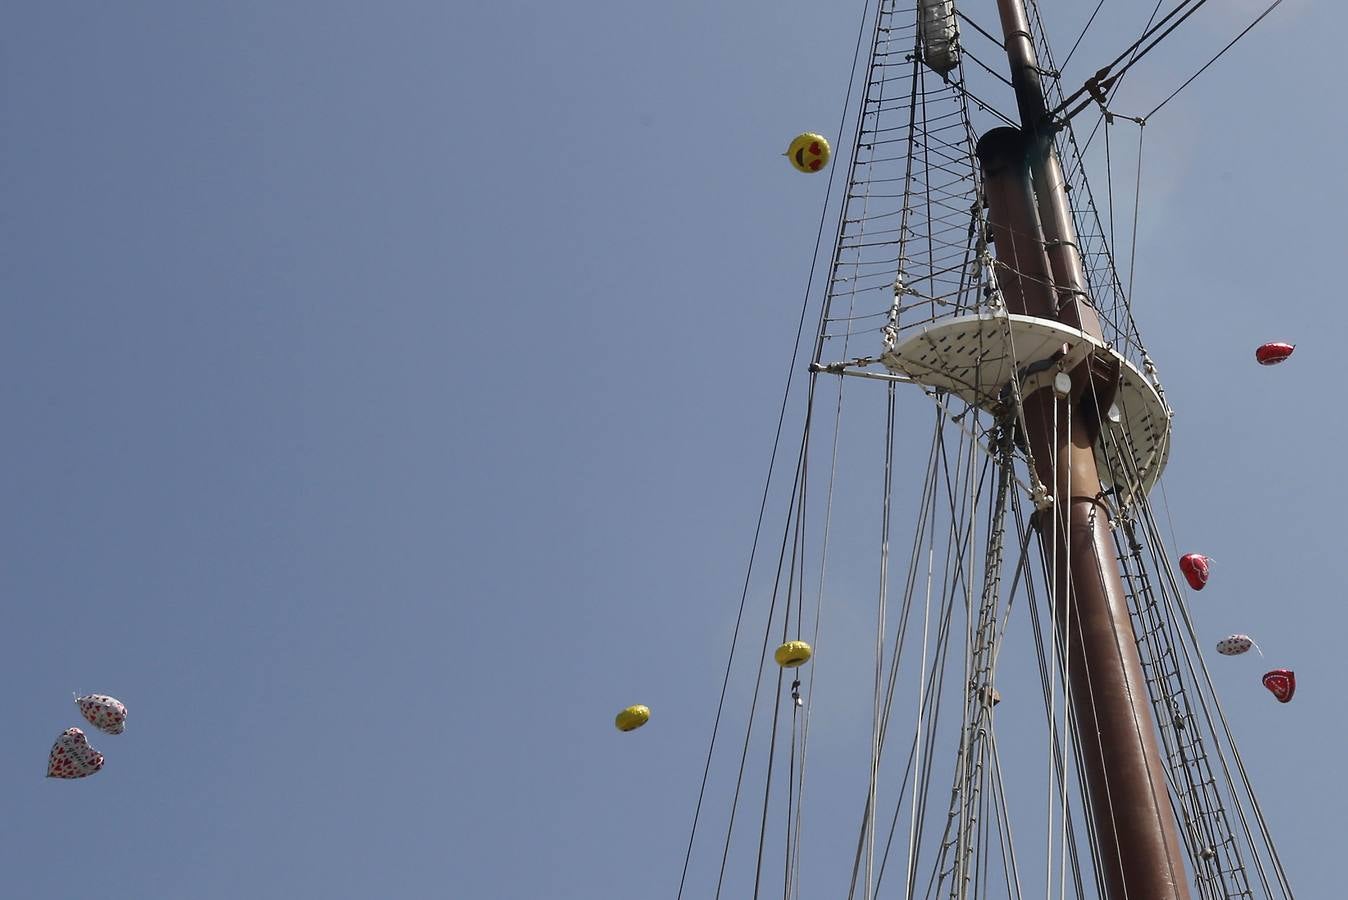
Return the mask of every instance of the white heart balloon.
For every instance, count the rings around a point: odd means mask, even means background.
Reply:
[[[1235,634],[1218,641],[1216,648],[1219,653],[1230,656],[1243,654],[1256,645],[1249,635]]]
[[[93,694],[75,698],[81,713],[88,722],[103,732],[116,735],[124,732],[127,713],[125,705],[115,698],[105,695]]]
[[[49,755],[48,777],[74,779],[85,777],[99,771],[104,763],[103,755],[90,746],[82,730],[78,728],[70,728],[61,734],[54,743]]]

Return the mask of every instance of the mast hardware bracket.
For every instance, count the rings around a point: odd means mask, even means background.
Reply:
[[[808,371],[813,374],[829,374],[908,384],[915,383],[914,379],[905,375],[889,372],[866,371],[866,367],[874,364],[876,360],[864,357],[855,360],[830,363],[813,363],[809,365]]]
[[[1107,94],[1112,88],[1116,78],[1108,76],[1109,69],[1105,68],[1100,70],[1085,82],[1085,87],[1092,97],[1100,106],[1102,110],[1107,110]]]
[[[1061,239],[1055,239],[1053,240],[1045,240],[1042,245],[1046,250],[1050,250],[1065,247],[1070,247],[1077,251],[1080,256],[1080,249],[1075,242]],[[1073,289],[1073,292],[1086,296],[1086,291],[1078,289]]]
[[[1069,372],[1089,356],[1092,349],[1091,345],[1083,342],[1073,346],[1065,344],[1049,357],[1039,360],[1024,367],[1017,373],[1021,390],[1022,400],[1044,388],[1052,386],[1058,374]],[[1010,390],[1009,382],[1004,390],[1004,394]]]

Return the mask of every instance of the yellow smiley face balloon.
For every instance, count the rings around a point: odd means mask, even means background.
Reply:
[[[813,133],[802,133],[792,140],[785,155],[787,156],[793,166],[801,172],[810,173],[819,171],[826,166],[830,158],[831,148],[826,138],[821,135]]]

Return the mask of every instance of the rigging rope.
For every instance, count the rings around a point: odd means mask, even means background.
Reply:
[[[834,182],[834,171],[830,175],[821,212],[796,334],[768,465],[768,469],[756,523],[721,689],[684,859],[676,899],[682,899],[720,725],[737,645],[772,483],[792,386],[794,381],[816,268]],[[869,0],[863,6],[852,62],[852,72],[856,68],[865,34]],[[845,122],[852,92],[853,79],[849,77],[839,129]],[[815,360],[818,360],[821,341],[816,342]]]
[[[956,15],[976,30],[980,34],[996,45],[999,49],[1006,50],[1002,41],[984,29],[960,10],[956,9]],[[962,47],[965,53],[967,53],[967,47]]]
[[[754,690],[751,702],[734,794],[732,800],[715,896],[719,899],[722,890],[734,826],[752,734],[755,715],[775,612],[780,593],[779,588],[787,546],[787,535],[784,535],[763,640],[760,651]],[[788,507],[788,534],[791,515],[796,505],[806,441],[803,435],[797,466],[797,473]],[[805,434],[808,435],[808,406]],[[780,694],[780,682],[778,688]]]
[[[1055,483],[1053,505],[1040,513],[1052,513],[1050,533],[1047,550],[1049,558],[1048,573],[1049,619],[1053,638],[1049,643],[1049,691],[1047,699],[1051,738],[1057,744],[1056,699],[1056,688],[1059,681],[1058,673],[1065,670],[1065,663],[1060,663],[1058,657],[1059,646],[1069,643],[1066,638],[1058,639],[1059,604],[1066,601],[1061,599],[1058,567],[1060,512],[1064,508],[1064,499],[1070,505],[1070,495],[1063,499],[1060,487]],[[1060,768],[1063,764],[1060,755],[1048,754],[1049,775],[1045,780],[1047,791],[1046,814],[1046,871],[1045,880],[1046,900],[1051,900],[1052,886],[1052,866],[1054,839],[1053,822],[1055,792],[1054,783],[1055,762]],[[1060,433],[1058,419],[1060,404],[1054,401],[1052,423],[1053,442],[1050,452],[1049,464],[1052,472],[1060,472],[1059,458],[1060,448],[1057,438]],[[1060,775],[1064,785],[1067,781]]]
[[[1079,250],[1096,309],[1102,316],[1102,325],[1109,323],[1114,333],[1106,332],[1105,337],[1123,350],[1124,354],[1138,362],[1144,361],[1147,356],[1133,317],[1131,294],[1126,293],[1119,278],[1111,244],[1113,236],[1105,238],[1090,183],[1085,174],[1084,157],[1105,118],[1103,111],[1083,145],[1078,145],[1076,131],[1070,120],[1057,138],[1061,155],[1065,161],[1067,184],[1076,189],[1071,195],[1073,213],[1078,222]],[[1057,68],[1052,50],[1045,37],[1045,29],[1036,0],[1030,0],[1041,58],[1052,68]],[[1143,29],[1144,35],[1150,30],[1163,0],[1158,0]],[[1060,78],[1052,82],[1052,92],[1060,102],[1065,99]],[[1114,83],[1110,96],[1123,84],[1121,77]],[[1103,301],[1112,295],[1112,306],[1106,307]],[[1099,240],[1099,246],[1092,251],[1091,239]],[[1122,321],[1117,317],[1120,306],[1123,311]]]
[[[884,482],[870,771],[867,794],[853,870],[853,893],[864,856],[865,899],[879,894],[899,816],[905,802],[909,803],[908,870],[905,885],[909,898],[918,886],[919,870],[926,871],[925,824],[936,771],[938,742],[943,736],[940,716],[955,635],[963,633],[963,678],[960,687],[965,691],[963,718],[943,727],[960,727],[960,754],[953,775],[957,796],[946,822],[946,838],[958,822],[959,835],[952,843],[944,838],[935,851],[927,851],[935,860],[927,887],[928,897],[949,879],[952,896],[964,896],[970,886],[978,897],[987,895],[994,866],[987,861],[1000,849],[1008,897],[1021,897],[1021,881],[1011,830],[1013,828],[990,712],[970,699],[971,674],[983,671],[980,654],[987,654],[986,685],[990,691],[1006,627],[998,631],[995,605],[985,633],[982,619],[975,628],[974,611],[979,515],[983,509],[983,486],[993,456],[1005,452],[1000,462],[1003,484],[1008,477],[1016,480],[1009,446],[1004,450],[996,440],[993,452],[981,442],[982,431],[975,408],[970,425],[962,420],[972,409],[953,416],[946,405],[947,397],[929,391],[937,403],[937,424],[899,623],[886,679],[884,675],[887,620],[889,616],[890,544],[898,423],[894,382],[887,384]],[[949,189],[964,179],[977,178],[971,150],[972,128],[968,116],[969,103],[985,106],[958,80],[936,89],[926,90],[926,73],[911,56],[913,79],[907,105],[885,97],[886,85],[899,79],[883,67],[906,68],[906,64],[875,61],[898,52],[890,49],[897,39],[882,20],[895,14],[892,0],[877,0],[875,34],[870,67],[857,70],[863,36],[859,34],[852,65],[855,77],[866,77],[866,98],[855,125],[829,284],[821,308],[813,358],[821,361],[825,341],[840,338],[845,360],[852,337],[881,329],[858,329],[856,323],[888,315],[897,333],[898,315],[912,312],[927,322],[949,314],[952,305],[958,313],[969,291],[983,285],[995,290],[995,272],[981,272],[986,246],[981,236],[985,225],[976,195]],[[1047,639],[1050,664],[1045,664],[1043,638],[1037,638],[1049,716],[1052,751],[1049,758],[1046,894],[1052,897],[1056,879],[1058,893],[1065,898],[1068,892],[1069,871],[1077,897],[1084,897],[1075,817],[1068,798],[1068,778],[1074,768],[1079,785],[1085,779],[1076,719],[1067,682],[1063,680],[1063,717],[1056,716],[1057,685],[1073,659],[1072,640],[1066,640],[1081,623],[1072,615],[1071,598],[1060,596],[1059,562],[1071,572],[1071,545],[1059,561],[1059,540],[1053,540],[1046,581],[1055,636]],[[817,393],[817,372],[809,376],[804,427],[716,891],[721,894],[755,720],[770,633],[776,628],[775,615],[780,594],[784,594],[782,638],[805,631],[806,517],[808,450]],[[895,689],[916,586],[918,556],[924,548],[928,561],[916,708],[917,722],[883,854],[876,869],[877,817],[881,803],[880,771],[891,711],[899,692]],[[775,767],[784,755],[787,771],[783,900],[800,896],[804,774],[816,667],[810,668],[810,703],[802,714],[794,701],[799,679],[793,685],[789,754],[777,754],[784,673],[779,668],[760,823],[753,896],[760,897]],[[678,893],[682,898],[757,553],[768,498],[778,463],[792,374],[789,374]],[[839,379],[813,638],[818,642],[839,447],[844,379]],[[899,267],[891,310],[877,313],[857,312],[855,303],[864,279],[879,277],[871,267]],[[1170,782],[1177,798],[1176,812],[1206,830],[1211,824],[1200,816],[1194,785],[1202,785],[1187,761]],[[803,330],[825,225],[822,214],[816,239],[816,248],[799,323],[792,372],[802,348]],[[1128,290],[1122,297],[1129,303],[1133,286],[1132,266],[1136,258],[1142,132],[1140,133]],[[880,112],[908,113],[907,135],[887,136],[903,127],[881,128]],[[901,216],[899,229],[867,232],[867,225],[888,216]],[[943,430],[948,423],[960,427],[961,435],[952,460]],[[950,518],[946,535],[937,535],[937,491],[943,486],[946,496],[938,515]],[[1006,514],[1003,500],[989,507],[987,551],[990,554],[994,517]],[[1139,59],[1205,1],[1202,0],[1137,55]],[[875,174],[890,174],[880,163],[904,163],[903,178],[882,178]],[[1033,577],[1024,566],[1024,547],[1016,571],[1024,576],[1033,608]],[[908,285],[903,283],[910,252],[921,260]],[[988,456],[982,478],[975,478],[975,456],[980,448]],[[1115,237],[1112,179],[1109,186],[1109,241]],[[902,182],[902,193],[882,193],[874,189],[883,182]],[[1145,580],[1136,584],[1129,573],[1130,596],[1135,599],[1147,592]],[[843,295],[849,296],[847,315],[834,315],[832,304]],[[1160,625],[1143,636],[1157,648],[1165,634]],[[949,96],[960,100],[959,110],[936,116]],[[1133,51],[1164,27],[1165,19],[1154,28],[1149,24]],[[1084,816],[1089,844],[1099,846],[1090,816]],[[963,610],[967,613],[961,629],[953,618],[963,592]],[[887,156],[886,144],[906,144],[906,154]],[[1105,444],[1118,450],[1119,437],[1106,427]],[[1009,617],[1018,579],[1012,578],[1005,614]],[[1160,680],[1158,689],[1167,697],[1177,696],[1172,685]],[[944,543],[941,573],[936,571],[938,540]],[[994,565],[984,561],[983,582],[994,577]],[[1135,332],[1128,309],[1128,330],[1119,330],[1129,341]],[[1120,467],[1132,466],[1134,457],[1120,452]],[[1060,505],[1071,508],[1070,479]],[[1031,481],[1036,481],[1034,461],[1025,454]],[[1070,740],[1075,756],[1066,758],[1062,740]],[[1255,801],[1258,829],[1268,835]],[[833,180],[826,195],[825,214],[832,196]],[[1128,65],[1110,81],[1114,89]],[[902,199],[901,210],[883,200]],[[986,722],[986,733],[973,731],[976,724]],[[946,868],[952,846],[956,855],[951,868]],[[1187,755],[1190,744],[1179,743],[1179,753]],[[1019,523],[1019,494],[1012,494]],[[1110,154],[1109,128],[1106,127],[1106,155]],[[1072,147],[1081,161],[1074,137],[1068,132]],[[1016,273],[1019,267],[1003,265],[1003,271]],[[1116,285],[1111,256],[1104,249]],[[1059,530],[1058,514],[1053,523],[1055,538]],[[1054,845],[1060,854],[1054,871]],[[1102,882],[1097,855],[1097,886]],[[1017,392],[1016,413],[1023,416]],[[966,307],[976,308],[977,294]],[[1072,409],[1066,411],[1070,433]],[[1163,584],[1161,597],[1170,602]],[[869,4],[863,12],[863,33]],[[1120,503],[1131,502],[1118,493]],[[958,122],[940,123],[961,116]]]
[[[1138,226],[1140,207],[1140,195],[1142,172],[1144,126],[1139,122],[1138,136],[1137,165],[1135,184],[1135,193],[1130,248],[1128,285],[1125,296],[1131,306],[1136,271],[1135,264],[1138,236]]]
[[[1220,51],[1155,107],[1142,118],[1149,119],[1196,79],[1277,7],[1281,4],[1282,0],[1276,0]]]
[[[1091,14],[1086,24],[1076,39],[1062,63],[1062,68],[1065,69],[1078,48],[1102,7],[1105,0],[1100,0]]]
[[[1097,93],[1111,91],[1121,77],[1207,2],[1207,0],[1181,0],[1180,4],[1153,26],[1149,26],[1138,40],[1111,62],[1102,68],[1082,87],[1067,97],[1049,113],[1050,117],[1055,117],[1062,113],[1083,94],[1088,92],[1092,94],[1074,109],[1066,112],[1063,117],[1069,120],[1096,100]],[[1182,12],[1181,16],[1147,46],[1138,49],[1149,37],[1157,32],[1172,18]],[[1126,58],[1127,62],[1118,72],[1110,74],[1113,67]]]
[[[936,466],[942,445],[941,436],[944,408],[938,406],[921,498],[900,612],[900,620],[891,654],[889,676],[884,707],[884,718],[881,729],[882,739],[887,732],[889,717],[897,686],[897,679],[902,647],[905,642],[916,584],[919,560],[923,545],[927,542],[927,532],[935,530],[937,473]],[[868,807],[863,816],[852,872],[848,900],[854,898],[865,837],[865,823],[870,812]],[[899,789],[900,797],[906,789],[916,751],[918,738],[915,731]],[[896,805],[894,820],[891,825],[876,885],[883,879],[891,843],[896,829],[899,809]]]
[[[882,743],[882,690],[884,667],[885,616],[888,600],[889,546],[892,502],[895,423],[895,385],[891,382],[887,387],[887,409],[885,455],[884,460],[879,589],[877,599],[877,615],[871,761],[868,782],[867,807],[869,814],[866,826],[867,840],[864,897],[870,900],[875,852],[875,820],[880,758]]]

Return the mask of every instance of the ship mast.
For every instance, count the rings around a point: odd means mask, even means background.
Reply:
[[[1100,867],[1109,899],[1186,900],[1190,896],[1144,676],[1121,577],[1093,448],[1119,372],[1101,356],[1090,356],[1057,382],[1023,398],[1024,423],[1037,477],[1050,496],[1041,496],[1037,525],[1055,587],[1055,610],[1087,783]],[[1050,319],[1102,339],[1101,324],[1090,298],[1023,0],[997,0],[1022,127],[994,129],[983,136],[976,149],[983,170],[990,234],[996,248],[998,279],[1009,312]]]

